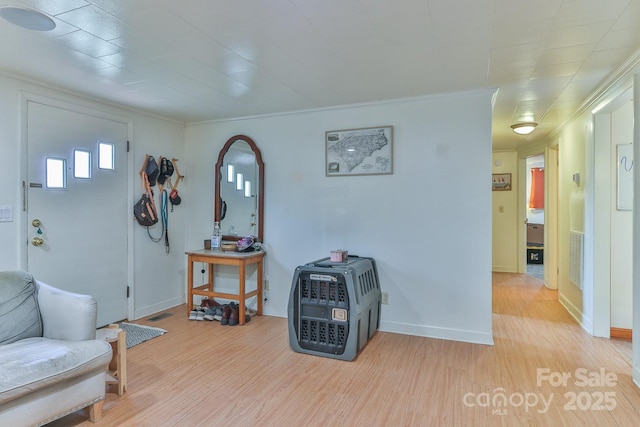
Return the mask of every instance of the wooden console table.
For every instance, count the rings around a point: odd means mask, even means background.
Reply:
[[[245,320],[245,305],[246,299],[257,296],[257,314],[262,316],[262,284],[264,251],[250,252],[226,252],[219,250],[200,249],[200,250],[186,252],[188,257],[187,276],[187,315],[193,308],[193,295],[206,296],[210,298],[219,297],[225,299],[238,301],[239,309],[239,324],[244,326]],[[214,265],[231,265],[238,266],[239,270],[239,290],[237,294],[233,294],[220,292],[216,292],[214,286]],[[200,286],[194,287],[193,280],[193,274],[194,264],[199,262],[205,263],[209,265],[208,274],[208,283]],[[250,292],[246,292],[245,285],[245,267],[252,264],[257,264],[257,289]]]

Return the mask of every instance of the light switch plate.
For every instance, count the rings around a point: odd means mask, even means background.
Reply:
[[[381,295],[381,304],[389,304],[389,293],[387,292],[382,292]]]
[[[8,205],[4,205],[0,206],[0,222],[12,222],[13,220],[13,212],[12,206]]]

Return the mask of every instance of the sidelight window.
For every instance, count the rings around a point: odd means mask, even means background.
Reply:
[[[74,152],[74,178],[83,179],[91,179],[91,152],[86,150],[75,149]]]
[[[115,170],[114,152],[115,153],[114,145],[107,143],[99,143],[99,160],[98,165],[99,169],[108,170]]]
[[[46,187],[52,189],[64,189],[67,187],[66,178],[66,160],[58,158],[46,158]]]

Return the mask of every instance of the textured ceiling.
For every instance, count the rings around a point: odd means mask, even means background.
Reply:
[[[634,56],[640,45],[640,0],[273,0],[8,0],[5,5],[20,5],[43,11],[54,19],[58,27],[52,32],[29,31],[0,20],[0,70],[11,75],[40,80],[59,87],[181,121],[192,122],[328,107],[497,87],[493,117],[494,149],[506,149],[541,140],[567,120],[586,98],[620,66]],[[516,122],[533,120],[541,124],[528,138],[513,134],[509,126]]]

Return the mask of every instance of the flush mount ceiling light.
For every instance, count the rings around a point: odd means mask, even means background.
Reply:
[[[511,125],[511,127],[515,133],[522,135],[527,135],[531,133],[536,128],[537,124],[537,123],[532,122],[529,122],[525,123],[520,123]]]
[[[38,31],[50,31],[54,29],[56,25],[54,21],[50,17],[43,13],[32,9],[8,6],[0,7],[0,17],[13,24],[23,28]]]

